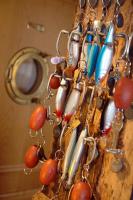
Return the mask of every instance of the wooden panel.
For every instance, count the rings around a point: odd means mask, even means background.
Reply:
[[[25,151],[29,145],[35,142],[35,140],[31,139],[28,134],[28,120],[33,106],[22,106],[18,105],[11,101],[7,94],[5,90],[4,83],[4,75],[6,66],[9,60],[14,53],[20,49],[24,47],[32,46],[37,48],[51,55],[56,55],[55,47],[56,39],[58,34],[61,29],[71,29],[75,8],[75,1],[67,0],[66,1],[58,0],[51,1],[47,0],[0,0],[0,25],[1,29],[0,34],[0,59],[1,57],[0,66],[0,83],[1,81],[0,88],[0,144],[1,150],[0,161],[0,165],[14,165],[23,163],[23,156]],[[24,175],[18,173],[17,171],[16,174],[0,174],[1,184],[5,184],[1,188],[1,193],[7,193],[14,190],[18,191],[23,189],[23,187],[28,190],[28,185],[31,190],[31,188],[39,186],[38,175],[33,173],[32,176],[27,177]],[[44,24],[45,29],[45,33],[39,33],[34,30],[26,28],[28,21]],[[52,136],[51,127],[46,124],[44,128],[44,132],[46,133],[46,143],[48,144],[46,147],[46,154],[49,154],[50,150],[50,141],[52,141]],[[50,66],[52,70],[53,70],[53,66]],[[26,181],[26,185],[24,185]]]

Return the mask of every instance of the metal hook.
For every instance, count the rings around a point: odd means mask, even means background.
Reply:
[[[50,123],[50,125],[54,125],[53,124],[55,120],[55,119],[51,117],[53,114],[53,112],[51,115],[51,108],[52,107],[48,106],[47,118]]]
[[[116,34],[115,37],[115,38],[120,37],[124,38],[126,43],[125,46],[124,50],[121,56],[120,55],[120,59],[121,59],[125,58],[127,54],[127,50],[129,41],[128,37],[126,33],[118,33],[120,34]]]
[[[47,88],[47,92],[48,94],[47,99],[50,99],[53,95],[54,97],[54,95],[51,90],[50,86],[50,82],[51,78],[56,74],[55,72],[51,74],[48,81]]]
[[[65,30],[61,30],[59,33],[58,38],[57,36],[56,46],[56,50],[58,55],[61,56],[59,49],[59,44],[61,36],[61,34],[68,34],[69,36],[69,31]]]
[[[45,138],[44,140],[45,136],[44,138],[42,127],[40,130],[40,137],[38,139],[38,146],[41,147],[45,145],[46,143]]]
[[[40,131],[41,137],[43,137],[44,139],[43,130],[41,127]]]
[[[132,41],[133,35],[133,31],[128,37],[128,42],[126,52],[126,57],[129,61],[129,54],[130,46]]]
[[[66,127],[67,127],[67,123],[65,123],[62,130],[60,137],[60,142],[59,140],[60,149],[62,146],[62,141]]]
[[[24,168],[24,171],[25,175],[30,175],[32,171],[32,169],[26,168]]]
[[[71,193],[74,186],[74,184],[73,184],[70,189],[68,195],[68,200],[70,200]]]
[[[38,131],[33,132],[30,128],[29,130],[29,134],[31,138],[32,136],[32,138],[37,137],[38,133]]]
[[[82,69],[80,67],[81,62],[85,63],[85,67],[87,70],[87,62],[84,60],[79,60],[78,64],[78,68]]]
[[[61,148],[59,149],[55,152],[55,160],[58,160],[59,161],[63,159],[64,157],[64,152]]]
[[[94,147],[93,150],[92,156],[90,160],[89,160],[87,164],[84,165],[86,166],[90,167],[89,166],[94,159],[96,151],[96,140],[92,137],[88,137],[83,139],[85,140],[83,141],[88,142],[93,142]]]

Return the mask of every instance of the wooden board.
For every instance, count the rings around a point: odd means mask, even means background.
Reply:
[[[126,121],[125,122],[124,129],[121,134],[122,140],[122,148],[125,152],[124,157],[124,165],[123,170],[118,173],[115,173],[111,171],[111,164],[113,159],[114,159],[113,155],[106,153],[102,154],[101,157],[96,165],[94,173],[95,173],[96,178],[95,183],[96,181],[96,186],[95,191],[97,195],[96,194],[96,199],[99,200],[130,200],[130,198],[133,186],[133,170],[132,166],[133,160],[133,120],[128,120]],[[116,29],[117,32],[121,32],[130,33],[133,31],[133,20],[133,8],[131,0],[126,0],[124,4],[121,8],[121,11],[124,17],[124,26],[120,29]],[[89,9],[88,5],[85,11],[83,22],[84,28],[85,28],[88,22]],[[115,61],[117,57],[118,59],[120,52],[121,47],[122,49],[123,42],[120,42],[117,48],[116,54],[115,55],[115,59],[112,60],[115,65]],[[109,10],[107,16],[107,21],[110,21],[113,15],[114,5],[114,1],[113,4]],[[101,1],[100,1],[97,8],[96,7],[97,18],[99,19],[101,15],[102,9],[101,5]],[[79,16],[79,11],[77,8],[77,12],[75,16],[75,24],[78,20]],[[69,136],[65,139],[66,141],[66,147],[69,140]],[[79,177],[79,172],[76,178],[78,179]],[[64,197],[60,198],[63,199],[68,199]],[[41,200],[45,200],[42,196]],[[101,164],[102,161],[102,166]]]

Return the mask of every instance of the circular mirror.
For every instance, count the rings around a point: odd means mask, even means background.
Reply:
[[[46,88],[47,86],[48,63],[47,58],[46,60],[47,55],[34,48],[24,48],[26,49],[22,49],[15,54],[10,61],[7,67],[5,75],[5,83],[7,91],[9,95],[15,102],[23,104],[35,102],[39,101],[43,96]]]

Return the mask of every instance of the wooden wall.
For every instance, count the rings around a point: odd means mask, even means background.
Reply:
[[[1,151],[0,158],[0,199],[13,200],[17,199],[22,200],[29,200],[31,195],[34,191],[31,190],[40,187],[38,179],[38,171],[33,172],[31,176],[25,176],[23,172],[23,156],[25,151],[30,144],[35,143],[30,138],[28,134],[28,121],[32,106],[22,106],[18,105],[11,101],[7,94],[5,90],[4,83],[4,77],[5,69],[9,60],[13,54],[21,48],[30,46],[35,47],[49,54],[54,55],[56,54],[55,48],[55,44],[56,40],[58,34],[61,29],[71,29],[75,10],[75,1],[69,0],[56,0],[52,1],[46,0],[0,0],[0,69],[0,147]],[[45,28],[45,33],[39,33],[34,30],[29,30],[25,27],[29,21],[44,24]],[[44,128],[44,132],[46,133],[46,142],[51,140],[50,131],[51,130],[47,124]],[[50,149],[50,142],[49,141],[46,149],[46,154],[48,154]]]
[[[123,170],[118,173],[116,173],[112,172],[111,167],[112,160],[114,159],[113,155],[109,153],[104,153],[103,159],[102,163],[100,160],[99,165],[96,165],[95,170],[95,175],[97,176],[95,193],[96,193],[96,200],[132,200],[131,195],[133,188],[133,166],[132,168],[133,160],[133,120],[129,120],[125,119],[124,128],[121,134],[122,144],[122,148],[125,152],[124,157],[124,165]],[[129,34],[133,31],[133,2],[130,0],[125,0],[125,4],[121,7],[121,11],[124,17],[124,25],[121,29],[116,29],[117,33],[122,32]],[[112,1],[112,5],[107,14],[107,21],[111,20],[111,19],[113,15],[114,7],[114,2],[116,1]],[[102,7],[101,2],[100,0],[97,8],[96,9],[97,17],[99,20],[102,12]],[[85,17],[83,21],[83,24],[85,28],[88,21],[89,10],[89,7],[87,7],[85,11]],[[115,53],[115,59],[113,60],[113,64],[115,64],[115,60],[119,57],[120,50],[122,47],[123,43],[121,42],[118,46],[117,50]],[[40,194],[35,195],[33,199],[37,200],[39,199],[44,200],[45,198],[42,193],[38,193]],[[75,17],[75,21],[77,21],[79,16],[79,11],[77,8],[77,14]],[[65,197],[61,197],[61,199],[68,199]],[[98,177],[97,175],[99,173]],[[100,169],[100,173],[99,172]]]

